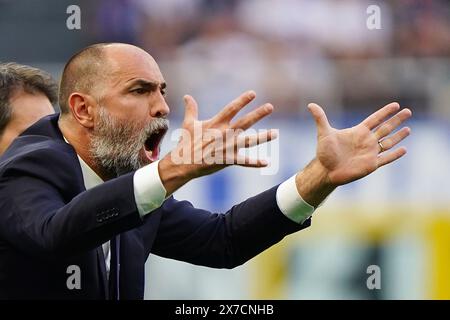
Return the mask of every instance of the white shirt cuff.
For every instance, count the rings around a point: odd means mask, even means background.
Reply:
[[[277,187],[276,198],[277,204],[281,212],[287,217],[293,221],[300,224],[306,221],[314,212],[315,208],[302,199],[302,198],[298,192],[295,181],[295,175],[286,181],[279,185],[278,189]]]
[[[160,177],[158,169],[159,160],[137,170],[133,176],[134,194],[136,203],[140,216],[143,217],[147,214],[160,207],[165,199],[166,191]]]

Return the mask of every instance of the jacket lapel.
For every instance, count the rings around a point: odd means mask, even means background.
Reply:
[[[111,240],[111,256],[110,269],[109,280],[110,296],[112,300],[120,300],[120,235],[118,235]]]

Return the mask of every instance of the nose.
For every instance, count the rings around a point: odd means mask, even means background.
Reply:
[[[166,117],[170,112],[170,110],[162,94],[160,94],[157,103],[152,104],[150,107],[150,113],[151,117],[155,118],[159,118]]]

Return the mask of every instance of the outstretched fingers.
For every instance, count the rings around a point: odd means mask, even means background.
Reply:
[[[232,129],[239,129],[246,130],[259,121],[263,118],[272,113],[274,108],[270,103],[267,103],[250,112],[233,123],[231,126]]]
[[[238,153],[240,148],[248,148],[259,145],[266,142],[276,139],[278,135],[276,130],[272,130],[274,129],[265,132],[261,132],[257,134],[246,136],[237,136],[236,151],[235,155],[236,159],[235,164],[240,166],[249,167],[253,167],[257,168],[261,167],[265,167],[269,164],[266,160],[262,159],[253,158],[247,155]]]
[[[278,135],[276,130],[268,130],[270,131],[261,132],[256,134],[245,136],[238,136],[237,139],[237,147],[240,148],[249,148],[276,139]]]
[[[407,151],[405,147],[401,147],[399,148],[389,152],[383,153],[378,156],[378,167],[381,167],[397,160],[403,156],[407,153]]]
[[[256,96],[255,92],[251,90],[246,92],[242,94],[227,105],[215,116],[212,118],[213,122],[218,123],[229,123],[234,116],[244,107],[250,103]]]
[[[258,168],[264,167],[268,166],[268,161],[263,159],[260,159],[252,158],[248,156],[241,155],[237,155],[237,159],[236,165],[245,167]]]
[[[410,135],[411,131],[409,127],[405,127],[400,130],[391,136],[382,140],[381,141],[384,151],[388,150],[392,148],[398,144],[400,142]]]
[[[323,136],[328,134],[331,129],[331,127],[329,123],[326,115],[323,109],[318,105],[314,103],[310,103],[309,105],[308,103],[308,108],[314,119],[316,123],[318,137]]]
[[[387,136],[397,128],[405,121],[410,118],[412,114],[411,110],[407,109],[404,109],[398,112],[398,113],[382,124],[379,128],[375,130],[375,135],[376,135],[378,140],[379,140]]]
[[[184,97],[185,109],[185,113],[184,122],[187,123],[191,123],[197,120],[198,118],[198,107],[197,103],[193,97],[189,95],[185,95]]]
[[[401,124],[412,116],[412,112],[408,108],[398,111],[400,107],[398,103],[392,103],[387,105],[367,118],[362,124],[371,130],[377,128],[374,133],[381,147],[381,152],[378,156],[378,167],[381,167],[395,161],[404,156],[407,152],[406,147],[401,147],[388,152],[385,152],[393,148],[410,135],[411,131],[410,127],[405,127],[391,135],[389,135],[401,125]],[[396,114],[386,121],[385,119],[394,114]]]
[[[381,124],[387,117],[392,115],[399,110],[400,107],[398,103],[394,102],[387,105],[382,108],[371,115],[365,119],[362,123],[364,125],[370,130],[374,129],[375,128]]]

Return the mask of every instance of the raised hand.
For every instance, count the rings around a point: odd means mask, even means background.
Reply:
[[[268,163],[261,159],[252,159],[238,153],[240,148],[246,148],[258,145],[276,138],[276,133],[272,130],[244,137],[242,133],[263,118],[272,113],[274,107],[268,103],[260,106],[247,114],[232,122],[237,113],[252,101],[256,95],[252,90],[242,94],[226,106],[216,115],[210,119],[202,121],[198,120],[198,106],[194,98],[188,95],[184,96],[185,108],[185,118],[184,118],[181,138],[176,148],[162,159],[159,164],[159,168],[161,179],[166,189],[169,194],[191,179],[212,173],[231,165],[237,165],[249,167],[265,167]]]
[[[398,159],[406,154],[406,148],[402,147],[390,150],[410,134],[410,129],[406,126],[392,135],[389,135],[413,114],[408,108],[399,111],[400,107],[398,103],[390,103],[371,115],[361,123],[351,128],[340,130],[331,127],[322,108],[316,104],[310,104],[308,107],[316,122],[318,133],[317,158],[326,170],[330,183],[336,186],[345,184],[361,178],[373,172],[377,169]]]
[[[338,186],[343,185],[364,177],[381,167],[394,161],[406,154],[406,149],[402,147],[390,150],[410,134],[410,130],[407,126],[392,134],[404,121],[411,117],[412,113],[408,108],[399,111],[400,107],[398,103],[391,103],[371,115],[361,123],[351,128],[339,130],[331,127],[322,108],[316,104],[309,104],[308,107],[316,122],[318,137],[316,157],[311,163],[297,174],[295,179],[298,192],[307,203],[316,207]]]

